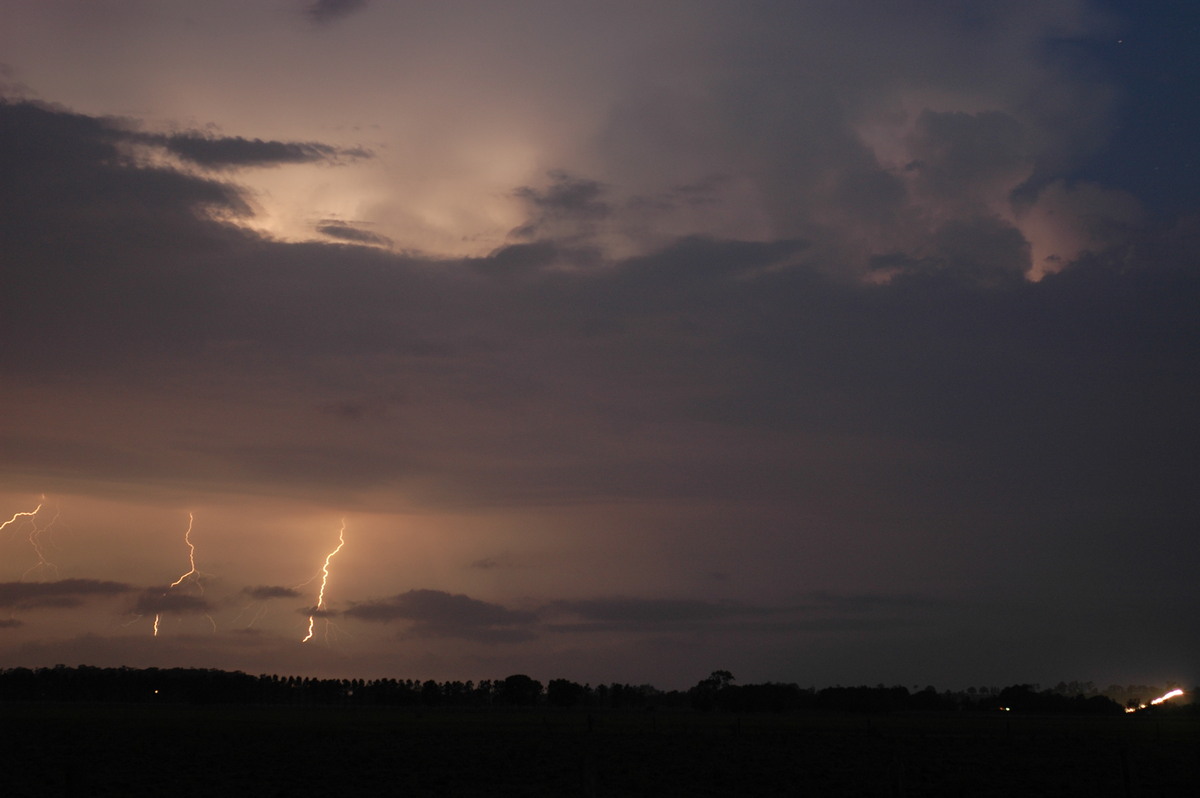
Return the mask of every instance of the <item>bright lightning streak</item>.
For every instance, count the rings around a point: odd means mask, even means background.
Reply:
[[[339,543],[326,557],[322,569],[322,577],[315,608],[318,612],[324,608],[324,595],[328,580],[330,563],[333,557],[341,550],[345,543],[344,534],[346,524],[344,518],[339,533]],[[306,642],[312,638],[314,633],[315,614],[309,615],[307,634],[300,642]]]
[[[24,572],[22,579],[27,577],[39,568],[46,568],[57,572],[56,566],[48,560],[41,542],[41,535],[52,527],[58,519],[58,513],[44,526],[39,525],[37,518],[45,505],[46,498],[43,494],[38,505],[31,511],[16,512],[6,521],[0,524],[0,531],[18,522],[18,519],[28,518],[31,526],[28,540],[37,559],[36,563]]]
[[[1172,698],[1183,695],[1185,693],[1180,689],[1176,689],[1150,701],[1150,705],[1158,705]]]
[[[1163,695],[1151,700],[1148,705],[1154,706],[1159,705],[1173,698],[1184,695],[1184,691],[1180,689],[1173,689]],[[1136,712],[1139,710],[1147,708],[1148,704],[1140,704],[1136,707],[1127,707],[1125,711],[1128,714]]]
[[[186,545],[189,547],[189,558],[190,570],[186,572],[169,586],[173,588],[178,586],[188,578],[197,575],[197,570],[195,564],[195,547],[190,540],[190,534],[192,530],[194,522],[194,514],[189,511],[189,523],[184,537]],[[196,581],[199,584],[198,578]]]
[[[168,590],[178,587],[186,581],[190,581],[196,585],[200,593],[204,593],[203,584],[200,580],[200,574],[196,567],[195,556],[195,546],[189,538],[194,525],[194,513],[189,512],[189,522],[184,536],[184,540],[189,549],[189,570],[185,572],[177,579],[169,585]],[[161,619],[161,611],[155,614],[153,625],[153,636],[157,637]],[[213,627],[214,633],[216,630],[216,622],[210,615],[206,615]]]
[[[40,503],[33,511],[15,513],[9,520],[0,525],[0,531],[12,524],[16,522],[18,518],[25,517],[31,517],[36,516],[44,504]]]

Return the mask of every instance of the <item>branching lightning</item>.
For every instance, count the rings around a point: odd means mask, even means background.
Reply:
[[[47,558],[41,540],[42,534],[52,528],[60,515],[56,509],[55,515],[44,525],[39,524],[38,518],[46,504],[46,498],[43,494],[38,505],[31,511],[23,511],[14,513],[8,520],[0,524],[0,531],[10,526],[18,523],[19,519],[27,519],[30,526],[30,531],[27,539],[38,561],[23,573],[22,580],[39,569],[46,569],[54,571],[56,579],[58,574],[56,565]]]
[[[56,579],[59,575],[57,566],[46,557],[41,541],[42,534],[52,528],[59,518],[60,512],[56,507],[54,516],[43,526],[39,525],[36,517],[30,519],[32,527],[28,539],[30,544],[33,549],[38,561],[23,573],[22,579],[26,578],[32,573],[40,569],[47,569],[53,572]],[[39,511],[44,504],[39,504]],[[42,496],[43,503],[46,497]]]
[[[339,543],[325,558],[321,572],[321,581],[314,613],[309,615],[307,634],[300,642],[306,642],[313,637],[316,613],[324,609],[324,597],[329,575],[329,567],[332,559],[342,548],[345,543],[344,533],[346,525],[343,518],[339,534]]]

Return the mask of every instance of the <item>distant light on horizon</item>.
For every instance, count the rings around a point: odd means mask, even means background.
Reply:
[[[1148,705],[1153,706],[1159,705],[1173,698],[1184,695],[1184,691],[1180,689],[1174,689],[1150,701]],[[1147,704],[1143,703],[1136,707],[1127,707],[1125,711],[1130,714],[1147,708]]]

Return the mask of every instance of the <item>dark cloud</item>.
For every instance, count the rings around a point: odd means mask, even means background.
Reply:
[[[729,502],[767,515],[750,534],[788,541],[809,533],[794,517],[827,519],[815,526],[848,552],[921,552],[904,566],[930,579],[945,571],[986,579],[1042,567],[1024,551],[1052,549],[1053,584],[1088,587],[1093,572],[1126,548],[1191,540],[1200,427],[1191,399],[1200,389],[1200,296],[1194,223],[1142,225],[1035,284],[1021,279],[1027,244],[1010,222],[973,208],[915,229],[921,242],[877,261],[892,279],[868,285],[826,266],[831,254],[820,237],[746,241],[683,235],[640,254],[617,257],[579,243],[577,225],[479,258],[431,258],[370,248],[272,242],[218,222],[204,208],[243,213],[237,187],[122,160],[113,123],[44,106],[9,102],[0,107],[8,123],[0,197],[6,290],[0,297],[5,390],[30,392],[4,416],[5,469],[38,477],[169,481],[338,498],[373,490],[410,506],[505,506],[637,501]],[[1023,147],[1006,118],[928,119],[920,137],[926,172],[882,184],[946,195],[954,162],[980,184],[1004,184]],[[418,591],[349,610],[364,620],[406,620],[415,635],[495,639],[528,637],[535,626],[526,615],[464,596]],[[578,605],[585,625],[734,623],[733,609],[702,602],[658,605]],[[600,182],[562,175],[555,187],[528,191],[531,218],[600,222],[612,207]],[[88,420],[85,433],[67,437],[21,406]],[[1155,584],[1153,569],[1138,559],[1124,578],[1137,585]],[[777,622],[841,623],[833,612]],[[736,523],[711,520],[709,537]]]
[[[611,213],[611,206],[602,199],[606,187],[597,181],[573,175],[561,170],[549,172],[550,185],[543,189],[522,187],[515,190],[514,195],[525,200],[538,211],[552,217],[601,218]]]
[[[316,0],[307,6],[305,12],[309,20],[317,25],[328,24],[346,17],[366,7],[368,0]]]
[[[131,611],[136,614],[148,615],[165,612],[191,614],[196,613],[207,613],[213,610],[213,605],[201,596],[175,592],[167,587],[146,588],[138,597]]]
[[[500,605],[474,599],[462,594],[454,594],[433,590],[413,590],[390,598],[355,605],[344,612],[346,616],[374,622],[387,622],[406,621],[412,624],[408,634],[414,637],[449,637],[489,643],[518,642],[532,639],[534,635],[530,628],[537,618],[531,613],[509,609]]]
[[[34,308],[52,304],[56,318],[73,320],[48,326],[18,349],[7,348],[0,359],[6,363],[39,361],[63,365],[72,351],[85,358],[121,341],[133,341],[157,325],[166,340],[183,341],[186,325],[178,324],[178,313],[189,305],[197,309],[203,305],[207,281],[187,268],[170,276],[160,270],[156,254],[178,247],[194,258],[245,236],[214,218],[244,217],[250,211],[237,187],[164,169],[140,168],[126,161],[117,144],[124,132],[108,122],[33,103],[0,101],[6,140],[0,158],[6,178],[0,194],[0,238],[6,252],[6,293],[0,300],[0,327],[6,338],[46,317]]]
[[[549,184],[544,189],[526,186],[518,188],[513,192],[516,197],[526,202],[531,211],[531,218],[527,223],[511,232],[516,238],[530,238],[549,235],[557,237],[576,236],[591,230],[594,223],[604,220],[612,214],[613,208],[605,198],[606,186],[600,182],[571,174],[561,170],[548,172]]]
[[[295,589],[281,586],[258,586],[244,588],[243,592],[252,598],[260,600],[266,600],[280,598],[299,598],[302,594]]]
[[[224,183],[183,175],[167,169],[138,168],[124,159],[117,145],[135,136],[119,122],[80,115],[37,102],[0,99],[0,110],[8,135],[0,155],[8,178],[3,196],[4,208],[11,217],[5,225],[5,233],[24,232],[17,242],[36,241],[47,234],[46,222],[85,213],[93,226],[89,234],[110,225],[110,234],[131,231],[134,224],[155,225],[142,231],[142,237],[155,235],[160,224],[171,230],[180,215],[194,218],[196,207],[217,208],[226,214],[243,215],[249,212],[239,190]],[[16,227],[22,221],[28,228]]]
[[[982,193],[983,197],[1004,196],[1022,182],[1032,169],[1032,160],[1024,127],[1014,116],[997,111],[974,113],[924,111],[918,117],[910,151],[914,159],[905,168],[918,176],[917,192],[936,196],[942,204],[966,205],[967,211]]]
[[[389,247],[394,243],[390,238],[343,223],[330,222],[317,225],[317,232],[335,239],[352,243]]]
[[[892,279],[916,276],[957,281],[967,287],[998,288],[1005,285],[1014,286],[1022,284],[1031,265],[1030,246],[1017,228],[995,217],[982,215],[949,220],[927,237],[928,254],[920,259],[898,254],[873,257],[871,267]]]
[[[318,162],[333,163],[370,157],[370,153],[361,149],[341,149],[317,142],[288,142],[216,136],[198,133],[158,134],[127,132],[125,138],[139,143],[159,146],[186,161],[209,169],[234,169]]]
[[[70,607],[77,606],[89,598],[117,596],[135,589],[129,585],[117,582],[87,579],[65,579],[60,581],[31,583],[19,582],[0,583],[0,606],[14,607],[24,609],[43,607]]]
[[[674,210],[680,208],[710,206],[720,204],[723,192],[730,179],[723,175],[714,175],[692,183],[672,187],[665,191],[651,196],[633,196],[628,201],[628,208],[635,212],[660,212]]]

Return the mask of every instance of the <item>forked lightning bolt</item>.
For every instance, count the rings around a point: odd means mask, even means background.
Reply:
[[[58,578],[58,570],[56,565],[47,558],[41,543],[41,535],[53,527],[59,518],[60,512],[57,507],[54,516],[43,526],[39,525],[36,518],[31,519],[32,526],[28,540],[33,549],[38,561],[23,573],[22,579],[26,578],[32,573],[41,568],[49,569],[54,572],[55,578]],[[43,506],[39,504],[39,509]]]
[[[321,611],[324,607],[324,597],[329,575],[329,567],[332,559],[342,548],[345,542],[344,533],[346,524],[344,518],[339,533],[339,543],[326,557],[322,569],[322,576],[315,611]],[[307,634],[300,642],[306,642],[314,636],[315,613],[309,615]]]
[[[16,512],[6,521],[0,524],[0,531],[16,523],[19,519],[28,518],[31,526],[28,540],[37,558],[37,562],[23,573],[22,579],[26,578],[33,572],[40,568],[48,568],[57,572],[56,566],[46,558],[44,549],[41,544],[41,535],[52,527],[58,519],[58,512],[44,527],[38,524],[37,517],[45,504],[45,498],[43,494],[42,501],[31,511]]]

